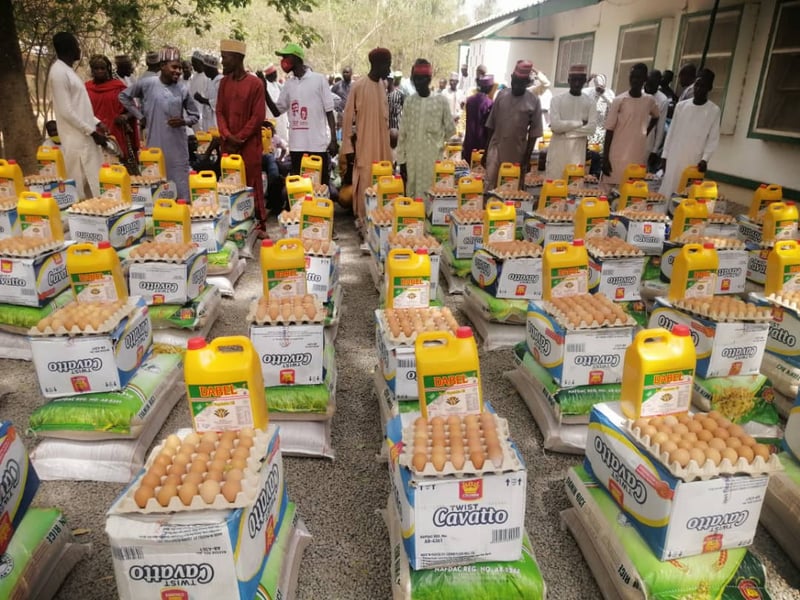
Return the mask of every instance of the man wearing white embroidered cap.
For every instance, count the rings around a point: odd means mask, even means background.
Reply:
[[[562,179],[565,166],[569,164],[584,164],[586,155],[587,139],[596,129],[596,110],[594,102],[581,91],[586,82],[588,70],[586,65],[574,65],[569,68],[568,77],[569,91],[553,98],[550,107],[550,127],[553,133],[547,153],[546,172],[547,179]]]
[[[208,78],[206,76],[203,61],[204,53],[198,50],[194,50],[191,57],[191,62],[194,72],[189,80],[189,92],[191,97],[195,100],[198,93],[203,97],[207,97]],[[206,131],[207,127],[204,121],[205,111],[201,110],[201,118],[193,127],[194,131]]]
[[[464,93],[458,88],[459,80],[459,74],[453,71],[449,76],[448,87],[442,91],[442,95],[447,100],[448,106],[455,122],[459,121],[461,112],[464,102]]]

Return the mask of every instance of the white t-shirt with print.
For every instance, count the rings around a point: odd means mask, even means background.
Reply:
[[[301,151],[322,152],[327,149],[330,137],[326,114],[334,109],[333,95],[328,86],[326,77],[309,69],[301,78],[293,77],[286,80],[276,104],[279,110],[287,115],[289,123],[289,144],[292,151]]]

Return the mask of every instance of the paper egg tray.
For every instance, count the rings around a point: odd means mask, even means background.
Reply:
[[[8,238],[0,240],[0,256],[16,258],[34,258],[46,253],[64,248],[64,242],[59,240],[47,240],[36,238],[26,238],[19,236]]]
[[[644,256],[644,252],[637,247],[630,244],[619,238],[609,238],[601,237],[599,238],[587,238],[585,243],[588,252],[595,258],[621,258],[640,257]]]
[[[564,312],[553,301],[544,301],[543,306],[546,311],[555,318],[562,327],[569,330],[583,330],[610,327],[635,326],[636,322],[626,313],[623,318],[619,313],[621,309],[609,300],[603,301],[606,297],[601,294],[583,294],[562,300],[567,300],[571,310],[578,316],[577,307],[583,308],[588,314],[598,315],[602,314],[602,318],[593,317],[590,323],[588,319],[581,319],[578,325],[571,319],[572,315]],[[603,313],[603,308],[612,308],[616,311],[610,315]]]
[[[279,302],[279,314],[273,318],[269,313],[269,304],[263,297],[253,300],[250,305],[247,316],[247,321],[257,325],[287,325],[316,324],[324,322],[327,316],[327,308],[313,295],[314,303],[301,305],[302,310],[302,314],[296,313],[294,305],[290,302]],[[291,312],[282,310],[285,305],[291,307]],[[309,307],[313,307],[313,315],[309,316]]]
[[[24,177],[24,185],[27,187],[39,185],[45,185],[57,183],[58,181],[57,177],[38,175],[28,176]]]
[[[111,314],[96,328],[90,324],[81,325],[77,323],[68,328],[64,326],[58,326],[54,327],[48,324],[42,331],[39,325],[32,327],[28,332],[29,336],[42,337],[86,336],[106,334],[112,332],[119,324],[125,318],[138,307],[137,301],[129,298],[128,301]],[[74,302],[67,305],[46,318],[51,322],[65,316],[69,318],[75,318],[71,316],[77,307],[90,307],[95,310],[94,305],[99,303],[82,303]]]
[[[262,465],[262,461],[266,454],[270,437],[266,432],[256,430],[246,467],[243,471],[242,490],[237,495],[233,502],[228,502],[221,493],[217,495],[212,503],[206,503],[199,495],[195,495],[189,505],[184,505],[178,496],[174,496],[166,506],[162,506],[155,498],[150,498],[144,508],[139,508],[134,499],[135,493],[155,459],[165,447],[165,441],[158,445],[152,450],[142,471],[127,489],[125,494],[114,507],[114,512],[121,513],[139,513],[148,514],[182,512],[200,510],[218,509],[222,510],[245,507],[253,503],[258,493],[259,471]],[[162,476],[162,483],[167,476]],[[220,445],[218,440],[215,445]],[[238,447],[238,441],[234,447]],[[196,456],[195,452],[192,457]]]
[[[644,176],[645,181],[660,181],[661,178],[656,175],[653,173],[646,173],[645,178]]]
[[[708,222],[712,224],[723,224],[732,225],[736,224],[736,219],[731,215],[720,213],[713,213],[709,215]]]
[[[391,206],[388,207],[376,208],[369,214],[369,219],[374,225],[381,226],[391,226],[394,216],[394,212]]]
[[[469,164],[466,160],[462,159],[458,159],[460,160],[454,160],[454,166],[456,170],[460,170],[469,169]]]
[[[771,302],[780,306],[794,310],[800,310],[800,291],[783,291],[779,293],[773,293],[768,296],[768,298]]]
[[[246,191],[246,186],[233,184],[223,183],[217,183],[217,190],[218,194],[231,195],[239,193]]]
[[[304,249],[304,253],[307,255],[331,257],[335,255],[338,249],[337,245],[332,241],[316,239],[303,238],[302,241]]]
[[[626,209],[618,212],[618,215],[623,216],[632,221],[639,222],[649,221],[656,222],[669,222],[670,219],[668,215],[660,213],[647,211],[635,211]]]
[[[535,187],[542,186],[545,180],[546,179],[542,176],[530,173],[527,173],[524,179],[524,185],[526,186]]]
[[[602,190],[593,188],[576,188],[570,187],[568,191],[569,195],[572,196],[581,198],[590,197],[594,197],[598,198],[605,195],[605,194]]]
[[[402,330],[402,325],[400,325],[400,332],[392,331],[385,310],[378,312],[378,323],[380,328],[394,345],[413,346],[419,333],[430,331],[449,331],[455,335],[458,325],[448,308],[430,307],[432,308],[406,309],[393,309],[396,314],[403,316],[404,320],[409,320],[405,315],[418,314],[423,322],[421,327],[413,327],[413,332],[407,336]],[[453,322],[448,325],[447,316],[452,318]]]
[[[130,177],[131,185],[134,186],[153,185],[157,184],[161,184],[166,183],[164,179],[160,177],[146,176],[137,176],[133,175]]]
[[[546,223],[561,223],[572,222],[574,217],[574,213],[567,211],[558,210],[554,208],[547,208],[543,210],[534,212],[534,215]]]
[[[715,296],[706,298],[686,298],[672,302],[673,306],[690,314],[717,322],[769,322],[773,320],[773,316],[769,307],[758,307],[731,296]]]
[[[14,196],[6,196],[0,198],[0,211],[7,211],[15,209],[17,206],[17,198]]]
[[[388,238],[388,244],[391,249],[399,248],[416,250],[421,249],[426,249],[429,254],[439,254],[441,251],[441,244],[432,236],[422,235],[424,236],[413,236],[391,233]]]
[[[508,242],[494,242],[484,245],[483,248],[495,257],[506,259],[517,258],[536,258],[542,256],[542,250],[541,246],[533,242],[521,241],[520,240]]]
[[[93,216],[101,216],[105,217],[114,215],[121,212],[130,207],[130,203],[125,202],[119,199],[106,197],[88,199],[71,205],[66,211],[72,214],[77,214]]]
[[[462,208],[458,208],[451,213],[451,218],[457,225],[478,224],[483,224],[483,211]]]
[[[329,187],[324,184],[318,184],[313,187],[313,191],[314,197],[321,198],[329,198],[330,192]]]
[[[373,197],[377,196],[377,193],[375,188],[371,186],[365,189],[365,196]]]
[[[183,244],[163,242],[146,242],[136,247],[130,252],[129,257],[133,262],[143,262],[150,261],[172,263],[184,263],[195,254],[198,248],[197,244]],[[162,244],[162,247],[153,247],[157,244]],[[168,246],[173,248],[164,248]]]
[[[433,198],[441,199],[442,198],[453,198],[457,197],[457,189],[453,187],[447,187],[444,186],[440,187],[433,187],[428,190],[428,194]]]
[[[399,458],[400,464],[408,468],[416,475],[428,477],[436,477],[455,476],[497,474],[514,470],[521,468],[521,464],[517,455],[511,447],[509,439],[508,425],[506,420],[493,415],[495,422],[498,439],[502,453],[502,464],[496,465],[488,458],[482,426],[481,430],[481,447],[484,457],[484,464],[479,470],[469,457],[469,447],[466,436],[466,427],[462,420],[461,429],[465,458],[465,462],[461,469],[456,469],[450,460],[450,438],[449,427],[445,424],[445,451],[447,459],[442,470],[438,472],[430,460],[432,445],[431,437],[432,425],[427,425],[428,437],[427,452],[428,458],[424,468],[420,471],[413,466],[415,426],[412,424],[403,430],[403,448]]]
[[[205,220],[217,218],[223,213],[222,209],[217,205],[207,206],[209,205],[201,206],[193,205],[191,208],[191,220]]]
[[[701,236],[689,234],[683,234],[678,239],[679,242],[684,244],[693,243],[701,244],[708,243],[713,243],[716,250],[745,250],[745,242],[736,238]]]
[[[279,222],[283,225],[298,224],[300,221],[301,215],[300,208],[300,204],[298,203],[289,211],[284,211],[279,214],[278,217]]]
[[[533,196],[529,193],[523,190],[511,189],[496,188],[489,193],[503,201],[519,201],[532,200]]]
[[[688,482],[696,480],[706,480],[723,475],[731,475],[740,474],[757,475],[774,473],[784,470],[776,453],[771,454],[769,460],[765,461],[762,456],[756,456],[751,463],[741,456],[734,464],[727,458],[722,459],[719,465],[714,465],[713,461],[707,459],[703,465],[698,465],[696,461],[690,460],[686,467],[682,467],[678,462],[669,462],[669,453],[661,451],[661,446],[657,443],[652,443],[648,435],[643,435],[639,427],[633,427],[633,421],[627,419],[625,428],[639,445],[650,452],[674,476]]]

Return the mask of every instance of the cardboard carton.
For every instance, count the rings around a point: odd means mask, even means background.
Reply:
[[[183,304],[196,298],[205,290],[208,265],[208,258],[205,250],[199,250],[184,262],[178,263],[171,263],[158,261],[138,262],[132,263],[129,268],[129,287],[131,295],[141,295],[148,304]]]
[[[0,258],[0,302],[10,304],[34,307],[40,307],[69,287],[69,282],[66,266],[66,249],[52,251],[35,258],[12,258],[6,257]]]
[[[109,241],[114,248],[122,248],[130,246],[138,242],[145,234],[146,227],[144,206],[140,205],[135,205],[112,216],[101,216],[77,214],[70,213],[68,217],[70,236],[74,241],[97,243],[103,241]]]

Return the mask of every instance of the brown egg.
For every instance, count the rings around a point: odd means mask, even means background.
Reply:
[[[218,440],[218,433],[214,431],[207,431],[202,434],[200,441],[205,442],[216,443]]]
[[[461,425],[461,420],[458,416],[454,415],[447,416],[447,424],[448,428],[458,428],[460,431]]]
[[[170,485],[180,486],[182,479],[182,474],[178,473],[171,473],[166,476],[162,485],[172,484]]]
[[[677,434],[682,435],[690,433],[688,428],[685,424],[679,423],[675,425],[674,424],[672,431]]]
[[[216,471],[223,472],[227,465],[227,460],[220,458],[216,458],[209,464],[209,471]]]
[[[159,477],[163,477],[166,473],[166,467],[160,464],[153,464],[150,468],[148,472],[154,474]]]
[[[708,418],[701,418],[700,422],[703,426],[703,428],[707,430],[712,432],[716,432],[719,428],[718,424],[714,419]]]
[[[687,440],[688,441],[694,443],[698,441],[698,437],[696,433],[688,431],[682,434],[681,435],[681,439]]]
[[[430,421],[432,427],[435,428],[441,428],[443,429],[446,423],[444,417],[440,416],[434,416]]]
[[[210,456],[216,449],[216,443],[208,441],[203,441],[196,447],[196,452],[199,454],[206,454]]]
[[[646,418],[639,417],[641,418],[636,419],[632,424],[632,428],[635,429],[641,429],[648,424],[649,420]]]
[[[215,500],[220,491],[220,487],[219,482],[212,480],[208,480],[203,482],[199,488],[199,493],[201,497],[206,504],[212,504]]]
[[[237,496],[242,488],[241,481],[226,481],[221,488],[221,492],[223,496],[227,501],[231,503],[235,501]]]
[[[714,435],[720,439],[726,440],[730,438],[730,434],[725,428],[719,427],[715,432],[714,430]]]
[[[219,470],[210,470],[205,474],[204,481],[214,480],[212,481],[223,482],[223,472]]]
[[[699,441],[693,442],[694,447],[697,448],[704,450],[704,451],[709,448],[709,446],[707,442],[698,440]]]
[[[707,442],[709,447],[717,450],[721,453],[727,446],[726,441],[721,439],[717,437],[714,437]]]
[[[420,430],[424,430],[427,434],[427,429],[428,423],[427,418],[420,416],[415,420],[414,424],[415,430],[419,431]]]
[[[679,423],[689,426],[688,425],[689,422],[693,421],[693,419],[688,413],[682,413],[678,415],[676,415],[676,417]]]
[[[666,425],[670,425],[668,426],[673,427],[676,425],[680,423],[675,415],[668,415],[663,418],[663,423]]]
[[[195,432],[191,432],[184,437],[182,447],[191,445],[193,449],[200,441],[200,435]]]
[[[183,480],[183,486],[186,486],[188,484],[193,484],[199,486],[202,482],[204,477],[204,473],[200,472],[191,472],[186,474]]]
[[[170,474],[175,473],[184,474],[188,465],[192,461],[184,455],[177,455],[173,460],[172,464],[168,470]]]
[[[443,470],[446,460],[446,454],[444,448],[434,446],[431,452],[431,462],[436,470],[441,472]]]
[[[191,464],[189,471],[191,473],[197,473],[204,474],[207,470],[207,461],[195,459]]]
[[[688,441],[690,440],[681,439],[681,440],[677,442],[676,446],[680,449],[684,449],[689,450],[694,447],[694,442]]]
[[[758,443],[755,438],[754,438],[748,434],[744,433],[742,436],[738,436],[744,446],[754,448]]]
[[[643,437],[648,436],[651,441],[658,432],[655,426],[651,425],[645,425],[639,434]]]
[[[690,457],[690,461],[694,461],[698,466],[702,468],[706,461],[706,455],[704,451],[698,448],[693,448],[689,450]]]
[[[678,448],[677,450],[673,451],[670,455],[669,459],[670,463],[678,463],[682,467],[686,467],[690,459],[690,455],[689,450],[682,448]]]
[[[161,487],[158,492],[156,496],[157,501],[162,507],[166,507],[169,503],[172,498],[177,496],[178,490],[176,485],[172,484],[166,484]]]
[[[670,454],[678,448],[677,443],[671,440],[664,442],[660,447],[660,452],[663,453]]]
[[[244,475],[241,469],[229,469],[225,474],[225,481],[242,481]]]
[[[165,448],[169,447],[175,449],[179,448],[181,444],[180,438],[175,434],[170,434],[167,438],[165,442]]]
[[[475,468],[479,470],[483,468],[484,463],[485,459],[484,453],[482,449],[478,449],[474,450],[471,449],[470,454],[470,460],[473,464]]]
[[[695,419],[691,419],[686,425],[689,431],[698,434],[703,430],[703,426],[699,421]]]
[[[184,506],[189,506],[194,496],[198,494],[198,484],[191,482],[185,483],[180,487],[178,495],[180,499]]]
[[[250,455],[251,449],[248,447],[240,445],[235,448],[231,454],[231,458],[242,458],[246,460]]]
[[[161,476],[155,473],[151,470],[146,473],[142,478],[141,484],[144,484],[152,488],[160,487],[161,481]]]
[[[698,440],[709,442],[710,440],[714,438],[714,434],[710,431],[701,428],[699,431],[695,432]]]
[[[412,459],[412,464],[414,468],[417,472],[423,471],[427,462],[427,455],[423,452],[415,452]]]
[[[166,469],[172,462],[172,456],[165,454],[160,454],[153,460],[153,465],[161,465]]]
[[[496,440],[492,442],[487,442],[487,455],[489,459],[496,468],[502,467],[503,461],[503,455],[501,447],[499,443]]]
[[[231,469],[240,469],[243,471],[247,468],[247,460],[239,457],[234,457],[229,461],[229,465]]]
[[[744,458],[748,464],[752,463],[755,457],[755,454],[753,448],[748,446],[743,445],[737,449],[739,457]]]
[[[705,454],[707,460],[711,460],[714,466],[718,466],[721,460],[721,454],[719,450],[710,447],[704,450]]]
[[[726,444],[728,447],[738,451],[743,445],[741,441],[738,437],[730,437],[726,440]]]
[[[757,443],[753,448],[755,456],[760,457],[765,461],[769,461],[771,453],[768,445]]]
[[[252,436],[241,436],[237,448],[252,448],[255,443]]]
[[[142,482],[139,487],[136,491],[134,495],[134,500],[139,508],[145,508],[147,501],[155,496],[154,488]]]
[[[736,450],[732,448],[726,447],[721,452],[721,456],[723,460],[727,459],[732,465],[736,463],[738,459],[738,454]]]
[[[669,440],[669,433],[662,431],[657,432],[651,439],[651,444],[654,445],[658,444],[659,445]]]

